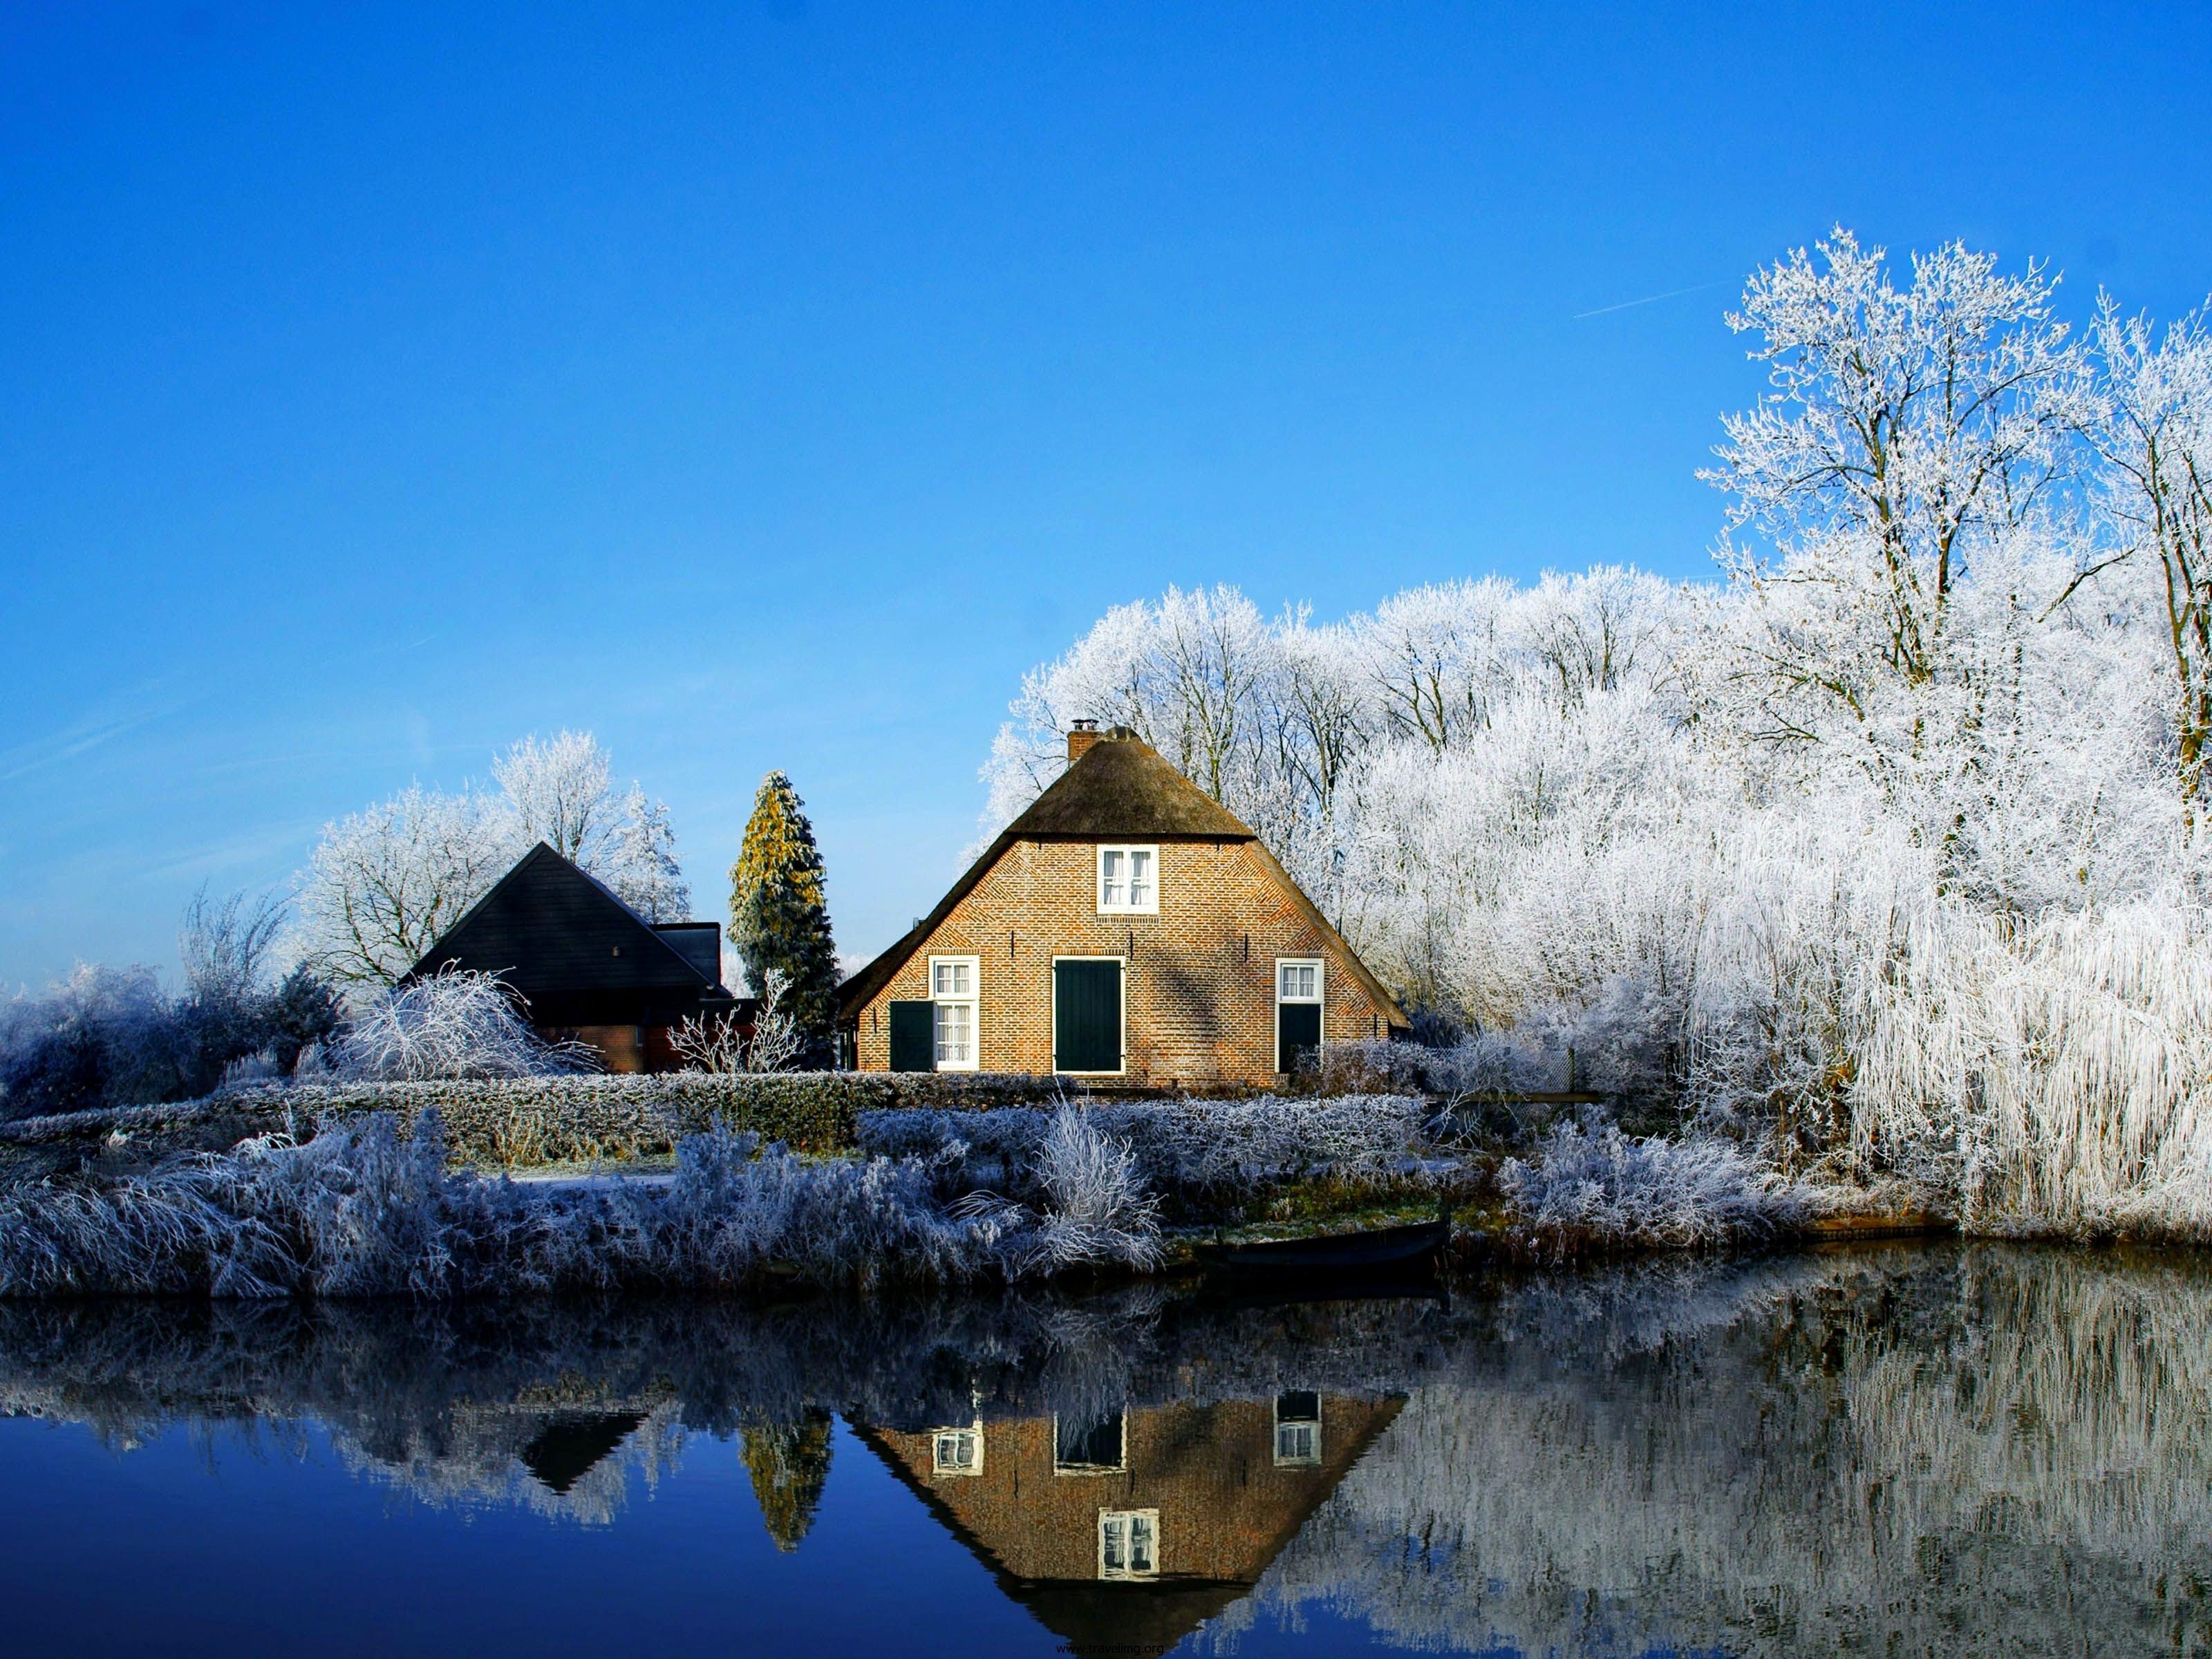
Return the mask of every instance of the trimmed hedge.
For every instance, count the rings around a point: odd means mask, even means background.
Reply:
[[[808,1152],[830,1152],[854,1146],[859,1112],[902,1107],[977,1109],[1051,1102],[1066,1091],[1060,1079],[1027,1075],[850,1073],[678,1073],[646,1075],[597,1074],[536,1079],[247,1085],[196,1101],[155,1107],[70,1114],[0,1125],[0,1141],[24,1145],[178,1130],[219,1117],[240,1120],[252,1127],[307,1129],[324,1119],[345,1120],[379,1111],[392,1112],[407,1129],[429,1108],[440,1111],[453,1155],[468,1162],[526,1163],[629,1158],[670,1152],[678,1139],[720,1123]]]

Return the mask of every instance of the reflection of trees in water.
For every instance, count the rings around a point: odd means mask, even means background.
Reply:
[[[798,1421],[750,1424],[742,1430],[742,1455],[767,1528],[780,1551],[794,1552],[811,1528],[828,1479],[831,1453],[832,1421],[829,1412],[811,1407]]]
[[[1646,1325],[1647,1338],[1592,1365],[1548,1313],[1528,1322],[1502,1304],[1498,1330],[1527,1336],[1459,1359],[1454,1377],[1418,1389],[1389,1433],[1286,1551],[1253,1600],[1223,1621],[1222,1638],[1256,1616],[1326,1603],[1413,1646],[1606,1653],[1667,1644],[1756,1653],[2203,1652],[2212,1649],[2207,1564],[2212,1528],[2212,1276],[2203,1263],[1983,1248],[1832,1258],[1686,1340]]]
[[[1255,1596],[1213,1620],[1216,1632],[1327,1603],[1414,1646],[1603,1652],[1658,1643],[1751,1653],[2212,1652],[2206,1569],[2212,1512],[2212,1269],[2200,1261],[1975,1246],[1530,1275],[1451,1308],[1388,1301],[1281,1309],[1218,1307],[1152,1285],[1092,1299],[921,1298],[769,1308],[678,1300],[459,1306],[0,1305],[0,1408],[85,1424],[120,1446],[177,1425],[296,1450],[319,1423],[351,1466],[435,1503],[515,1503],[579,1520],[616,1518],[633,1486],[673,1466],[694,1435],[737,1438],[778,1542],[801,1539],[826,1479],[830,1411],[889,1431],[1193,1401],[1271,1401],[1282,1389],[1410,1395],[1401,1412],[1270,1567]]]

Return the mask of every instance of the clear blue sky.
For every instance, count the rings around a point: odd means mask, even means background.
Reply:
[[[274,886],[301,866],[322,823],[410,781],[457,786],[518,734],[588,726],[672,810],[696,891],[713,907],[762,772],[791,773],[822,836],[842,947],[872,951],[935,899],[982,805],[975,774],[1023,669],[1060,651],[1108,604],[1217,580],[1334,616],[1419,580],[1627,559],[1672,574],[1704,572],[1719,504],[1691,475],[1756,380],[1720,317],[1748,269],[1844,222],[1896,250],[1953,238],[2060,265],[2075,309],[2101,284],[2166,315],[2212,289],[2212,8],[1685,7],[861,5],[787,0],[763,5],[472,8],[13,5],[0,9],[0,985],[47,978],[78,957],[172,962],[177,910],[193,889]]]

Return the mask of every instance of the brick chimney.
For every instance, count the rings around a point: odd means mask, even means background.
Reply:
[[[1093,719],[1079,719],[1073,721],[1066,736],[1066,757],[1071,764],[1081,758],[1099,739],[1097,720]]]

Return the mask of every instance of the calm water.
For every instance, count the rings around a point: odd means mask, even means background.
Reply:
[[[1985,1247],[1899,1249],[1517,1279],[1458,1298],[1239,1308],[1152,1291],[1091,1301],[941,1301],[759,1310],[678,1302],[454,1310],[0,1307],[0,1583],[9,1651],[535,1655],[597,1651],[1155,1655],[1391,1650],[1487,1653],[2212,1654],[2212,1275],[2203,1261]]]

